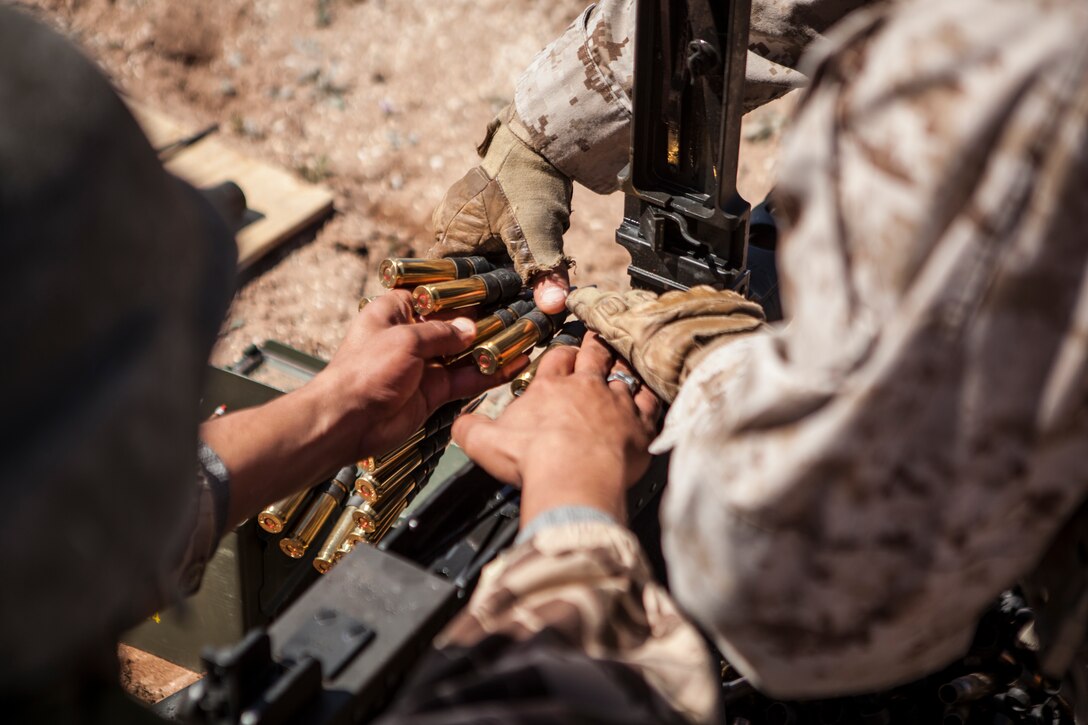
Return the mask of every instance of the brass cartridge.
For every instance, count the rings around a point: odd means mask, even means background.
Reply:
[[[557,347],[570,346],[579,346],[586,331],[584,323],[577,321],[566,324],[561,331],[549,343],[544,353]],[[516,398],[521,396],[535,377],[543,355],[542,353],[530,363],[529,367],[517,376],[510,384],[511,391]]]
[[[533,302],[526,300],[517,300],[507,307],[496,310],[493,314],[476,321],[476,336],[467,348],[462,352],[443,358],[442,362],[446,365],[450,365],[470,356],[475,347],[510,326],[516,320],[536,307]]]
[[[414,433],[401,445],[381,457],[369,457],[359,461],[360,474],[365,473],[377,473],[379,468],[385,466],[385,471],[389,468],[388,464],[396,465],[396,461],[403,460],[411,450],[425,438],[425,432],[423,428]]]
[[[365,501],[356,511],[353,515],[357,527],[361,527],[365,533],[370,534],[380,529],[382,523],[391,515],[394,510],[403,510],[402,504],[406,505],[412,493],[421,487],[434,470],[435,462],[433,459],[412,471],[400,481],[399,487],[374,501]]]
[[[372,544],[377,544],[385,536],[407,507],[407,500],[398,505],[375,529],[372,533],[366,534],[366,540]]]
[[[513,269],[502,267],[489,272],[451,281],[417,286],[411,295],[415,311],[418,315],[428,315],[444,310],[461,308],[479,304],[491,304],[515,297],[522,288],[521,278]]]
[[[277,534],[281,532],[292,519],[310,493],[306,490],[276,502],[265,508],[258,516],[258,525],[267,532]]]
[[[380,464],[378,470],[372,473],[362,472],[355,482],[355,492],[368,502],[373,502],[381,499],[391,491],[397,490],[410,475],[419,467],[433,458],[445,448],[451,438],[447,427],[434,436],[425,440],[416,447],[408,449],[406,454],[395,461],[391,459],[387,464]]]
[[[383,287],[390,288],[412,286],[442,282],[465,278],[477,274],[492,271],[495,267],[482,256],[456,257],[440,259],[390,258],[384,259],[379,265],[379,278]]]
[[[316,497],[295,525],[290,534],[279,541],[280,549],[291,558],[301,558],[305,553],[325,524],[346,497],[356,469],[353,465],[341,469],[337,476],[320,489]]]
[[[354,526],[354,520],[352,514],[363,501],[360,497],[352,496],[345,505],[332,531],[327,538],[313,561],[314,568],[320,573],[326,573],[335,563],[339,557],[338,553],[348,534]]]
[[[403,510],[413,487],[406,487],[398,491],[397,495],[374,504],[364,503],[355,513],[355,520],[356,526],[361,528],[368,536],[380,530],[382,524],[396,511]]]
[[[547,315],[538,309],[534,309],[509,327],[473,349],[473,356],[479,370],[483,373],[489,375],[495,374],[499,369],[520,355],[526,352],[539,342],[550,337],[559,326],[566,315],[565,311],[556,315]]]
[[[366,458],[360,461],[358,465],[363,471],[372,473],[396,456],[401,455],[424,440],[451,426],[461,412],[465,401],[460,400],[452,402],[440,407],[425,421],[424,425],[398,447],[380,456]],[[482,397],[473,402],[465,412],[472,412],[482,401]]]
[[[411,473],[415,468],[422,464],[423,459],[417,449],[410,449],[407,456],[399,463],[395,469],[379,476],[374,474],[363,472],[356,480],[354,486],[355,493],[363,498],[367,502],[376,502],[387,496],[390,491],[394,491]]]
[[[345,545],[350,545],[352,548],[360,542],[367,542],[366,533],[359,524],[355,524],[352,529],[348,534],[345,540]]]

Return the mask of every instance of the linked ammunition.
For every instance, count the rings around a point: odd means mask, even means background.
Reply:
[[[585,324],[579,321],[574,321],[565,325],[561,331],[549,342],[545,352],[558,347],[569,346],[578,347],[586,331]],[[510,384],[511,391],[516,398],[521,396],[535,377],[543,355],[542,353],[530,363],[529,367],[517,376]]]
[[[359,466],[364,472],[377,473],[379,468],[388,469],[387,463],[398,457],[403,455],[425,439],[451,426],[453,422],[461,412],[463,401],[455,401],[441,407],[425,422],[423,426],[398,447],[378,457],[369,457],[359,462]]]
[[[482,256],[437,259],[389,258],[382,261],[379,267],[379,276],[381,284],[386,288],[403,287],[451,281],[491,271],[496,267]]]
[[[357,528],[361,528],[364,533],[369,535],[382,530],[384,524],[391,524],[406,506],[414,492],[421,487],[434,470],[434,462],[432,461],[410,472],[400,480],[399,487],[374,501],[366,501],[358,507],[353,516]]]
[[[471,355],[475,347],[513,324],[515,320],[531,311],[535,307],[532,301],[525,300],[517,300],[507,307],[496,310],[493,314],[476,321],[476,336],[466,350],[443,359],[444,364],[449,365]]]
[[[335,478],[319,490],[318,494],[294,527],[289,535],[280,540],[279,544],[282,551],[292,558],[302,558],[314,539],[337,508],[346,497],[356,470],[354,465],[340,469]]]
[[[392,527],[406,508],[409,502],[403,501],[377,526],[373,532],[366,535],[366,540],[372,544],[378,544]]]
[[[345,545],[351,548],[361,542],[366,542],[366,533],[359,524],[355,524],[345,539]]]
[[[380,466],[381,470],[374,473],[362,472],[355,481],[355,492],[368,502],[375,502],[386,497],[392,492],[398,490],[416,469],[435,458],[446,446],[451,438],[447,429],[437,435],[425,440],[416,447],[408,449],[404,456]]]
[[[307,498],[310,491],[306,490],[276,502],[265,508],[258,516],[258,524],[264,530],[270,533],[277,534],[281,532],[291,520]]]
[[[526,352],[539,342],[549,338],[561,324],[566,315],[565,311],[555,315],[548,315],[537,309],[535,309],[517,320],[509,327],[473,349],[473,356],[479,370],[486,375],[494,374],[513,359]]]
[[[326,573],[335,563],[340,555],[340,548],[344,544],[348,534],[354,526],[353,512],[363,503],[363,498],[356,496],[351,496],[347,501],[332,531],[327,538],[313,561],[313,565],[319,573]]]
[[[938,688],[938,698],[947,705],[952,705],[976,700],[993,692],[995,685],[993,677],[983,673],[971,673],[954,679]]]
[[[506,267],[462,279],[418,286],[412,292],[412,300],[416,313],[420,315],[428,315],[444,310],[461,308],[481,304],[492,304],[513,298],[522,290],[522,282],[520,276],[512,269]]]

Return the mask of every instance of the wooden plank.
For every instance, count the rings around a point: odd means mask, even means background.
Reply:
[[[203,675],[186,669],[141,650],[121,644],[118,651],[121,668],[121,684],[130,695],[148,704],[154,704],[201,679]]]
[[[244,155],[229,147],[213,135],[169,157],[165,164],[167,169],[198,187],[210,187],[228,180],[234,181],[244,192],[249,207],[263,216],[244,227],[237,235],[240,268],[245,268],[275,247],[325,216],[332,210],[333,198],[331,192],[324,187],[301,181],[282,169]],[[199,130],[182,125],[164,114],[130,99],[129,104],[152,144],[158,148],[185,137]]]

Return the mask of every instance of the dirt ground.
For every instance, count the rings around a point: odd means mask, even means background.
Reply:
[[[272,338],[325,358],[334,352],[360,296],[379,291],[373,272],[383,256],[421,254],[431,243],[430,213],[446,189],[476,162],[474,149],[489,119],[509,101],[517,76],[538,50],[559,34],[584,7],[587,0],[311,0],[290,2],[283,0],[39,0],[19,3],[69,36],[98,62],[121,90],[199,128],[218,121],[221,139],[245,153],[279,165],[334,190],[336,214],[318,230],[286,245],[246,272],[212,358],[217,365],[234,361],[248,344]],[[624,285],[627,256],[612,240],[622,207],[621,195],[601,196],[578,187],[567,247],[578,261],[575,283],[614,288]],[[749,199],[759,201],[771,184],[779,129],[792,101],[787,98],[755,113],[746,120],[741,189]]]
[[[121,91],[197,128],[218,122],[220,139],[242,152],[283,167],[334,190],[336,212],[322,227],[283,246],[244,274],[212,359],[217,365],[234,361],[248,344],[274,338],[321,358],[332,355],[361,296],[380,291],[373,274],[383,256],[420,254],[431,245],[430,213],[446,189],[476,162],[475,148],[489,119],[510,100],[516,77],[538,50],[559,34],[584,7],[587,0],[305,0],[37,0],[17,3],[66,34],[96,60]],[[578,262],[574,283],[616,288],[626,285],[627,256],[612,238],[622,210],[622,195],[600,196],[578,187],[567,248]],[[772,184],[780,128],[794,101],[788,97],[754,113],[745,120],[739,189],[752,202],[760,201]],[[121,649],[125,683],[135,695],[154,702],[190,680],[191,675],[128,648]]]

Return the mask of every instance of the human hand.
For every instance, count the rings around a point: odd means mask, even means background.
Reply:
[[[347,445],[351,451],[344,461],[388,451],[408,438],[436,408],[449,401],[471,397],[510,380],[527,365],[525,356],[506,365],[495,376],[483,376],[475,366],[443,367],[438,360],[466,349],[475,336],[475,323],[466,317],[420,322],[413,315],[410,293],[406,290],[393,290],[377,298],[362,308],[330,363],[313,382],[329,391],[329,397],[343,402],[344,413],[338,425],[348,432]]]
[[[550,314],[562,311],[570,286],[568,273],[569,259],[563,256],[563,234],[569,225],[572,182],[503,125],[494,130],[481,148],[483,161],[450,188],[432,215],[436,245],[427,253],[432,257],[477,255],[510,257],[524,282],[533,288],[537,307]]]
[[[648,451],[660,412],[660,401],[643,386],[633,395],[623,382],[605,383],[611,370],[626,370],[624,363],[615,361],[611,351],[593,335],[588,335],[580,348],[566,347],[546,351],[532,385],[494,421],[479,415],[464,415],[453,425],[453,438],[471,459],[500,480],[523,488],[521,509],[522,523],[526,523],[547,509],[573,505],[589,506],[610,513],[617,521],[626,522],[625,490],[644,473],[651,459]]]
[[[667,402],[674,400],[681,383],[707,352],[731,336],[754,331],[764,326],[763,310],[759,305],[732,291],[720,291],[707,286],[697,286],[685,291],[667,292],[659,296],[646,290],[633,290],[621,293],[605,292],[595,288],[580,288],[568,297],[568,308],[591,329],[596,332],[636,369],[646,384]]]

